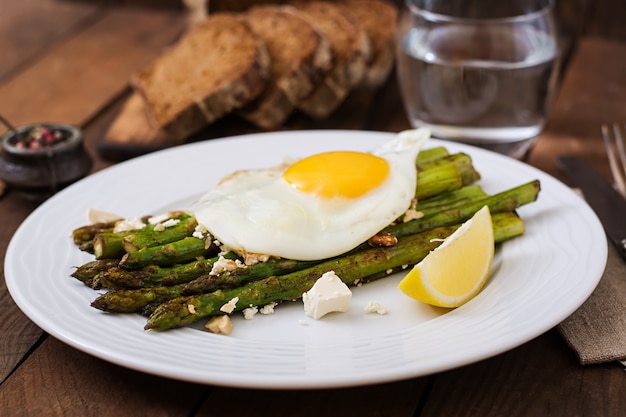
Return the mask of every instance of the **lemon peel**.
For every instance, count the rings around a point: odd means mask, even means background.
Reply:
[[[489,276],[494,255],[494,238],[492,221],[489,208],[486,206],[475,213],[473,217],[464,223],[438,247],[427,255],[423,260],[413,267],[398,285],[399,289],[408,296],[422,302],[436,306],[451,308],[457,307],[465,303],[478,294],[486,282]]]

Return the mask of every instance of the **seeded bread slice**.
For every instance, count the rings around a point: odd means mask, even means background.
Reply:
[[[310,94],[324,72],[330,67],[332,56],[329,44],[308,21],[302,18],[292,7],[275,5],[262,5],[251,8],[245,15],[248,22],[257,35],[265,42],[272,63],[267,87],[259,97],[239,112],[241,116],[259,127],[267,129],[275,128],[283,124],[293,111],[294,105]]]
[[[246,22],[238,15],[224,12],[214,14],[195,26],[181,38],[179,42],[160,56],[149,66],[134,77],[133,83],[144,98],[149,119],[159,128],[163,129],[176,138],[183,139],[196,132],[217,119],[252,100],[264,89],[268,76],[270,61],[264,43],[258,38]]]
[[[326,118],[342,103],[348,94],[365,76],[371,52],[369,40],[356,19],[348,9],[335,3],[320,1],[294,3],[296,7],[307,15],[316,28],[329,40],[335,58],[332,69],[328,72],[323,81],[312,94],[297,104],[298,108],[311,117],[318,119]]]
[[[397,27],[398,11],[396,7],[388,2],[381,0],[341,0],[341,4],[348,8],[356,18],[370,40],[372,48],[372,58],[370,61],[366,75],[363,80],[363,85],[374,88],[378,87],[384,83],[393,68],[395,52],[394,47]]]

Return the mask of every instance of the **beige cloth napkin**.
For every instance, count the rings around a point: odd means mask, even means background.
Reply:
[[[577,354],[581,364],[585,365],[616,361],[620,361],[626,366],[626,264],[619,255],[613,245],[609,243],[607,266],[596,289],[580,308],[564,321],[558,325],[558,329],[568,344]]]

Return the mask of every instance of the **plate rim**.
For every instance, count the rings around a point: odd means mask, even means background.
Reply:
[[[501,344],[470,358],[464,357],[452,362],[433,360],[431,366],[419,370],[409,367],[405,370],[373,375],[354,375],[350,377],[306,380],[303,376],[290,377],[286,376],[268,380],[263,377],[256,378],[253,376],[246,380],[236,376],[219,375],[219,381],[213,376],[205,377],[187,373],[174,374],[164,369],[151,369],[133,362],[132,358],[120,357],[106,349],[100,349],[83,340],[70,337],[63,330],[56,327],[40,317],[40,312],[21,297],[19,285],[14,276],[15,269],[14,262],[17,242],[31,223],[45,212],[48,207],[62,199],[75,189],[91,182],[105,178],[118,170],[153,161],[200,149],[215,147],[219,143],[233,143],[239,141],[259,140],[297,135],[313,137],[345,135],[357,138],[366,136],[381,141],[391,138],[394,134],[390,132],[343,130],[315,130],[270,132],[232,136],[187,144],[145,155],[122,162],[94,173],[57,194],[35,209],[18,228],[12,237],[7,248],[5,259],[5,281],[10,294],[18,306],[31,320],[45,331],[65,343],[84,352],[113,363],[146,373],[192,382],[234,387],[300,389],[344,387],[386,382],[420,376],[458,367],[484,359],[514,348],[543,333],[574,312],[592,292],[601,278],[607,255],[606,239],[600,239],[600,246],[595,248],[598,258],[593,266],[594,276],[587,279],[587,288],[577,294],[578,298],[559,314],[552,317],[550,322],[527,333],[513,343],[501,341]],[[534,167],[501,155],[479,148],[432,138],[429,146],[442,145],[455,148],[465,149],[473,158],[478,155],[496,159],[536,174],[542,178],[542,188],[545,180],[567,194],[567,198],[573,197],[580,198],[568,187],[552,176]],[[589,215],[589,226],[598,234],[604,235],[600,222],[584,200],[580,199],[578,209]]]

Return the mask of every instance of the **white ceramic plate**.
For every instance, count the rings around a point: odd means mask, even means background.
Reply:
[[[190,327],[160,333],[144,331],[145,318],[138,315],[116,315],[104,313],[89,306],[98,293],[69,276],[74,267],[93,259],[75,247],[69,237],[74,228],[86,224],[86,211],[91,207],[132,217],[184,208],[222,176],[236,169],[274,166],[285,159],[333,149],[371,150],[394,135],[387,133],[348,131],[305,131],[262,134],[207,141],[174,148],[124,162],[90,176],[55,195],[32,213],[17,230],[7,250],[5,266],[6,283],[13,298],[26,315],[49,334],[76,348],[100,358],[136,370],[192,382],[254,388],[283,388],[290,389],[353,386],[410,378],[462,366],[509,350],[547,331],[571,314],[593,291],[604,269],[607,253],[606,241],[601,225],[589,207],[566,186],[546,174],[523,163],[487,151],[432,139],[427,146],[445,145],[452,151],[464,150],[470,154],[483,177],[480,183],[491,194],[534,179],[541,179],[542,190],[538,201],[519,210],[527,225],[526,234],[502,245],[497,251],[492,275],[483,292],[462,307],[449,311],[415,303],[395,288],[401,276],[394,276],[354,289],[350,308],[347,314],[335,314],[316,321],[305,316],[301,301],[281,304],[274,314],[247,320],[237,313],[231,336],[216,335]],[[378,301],[389,310],[387,315],[365,314],[363,308],[368,301]]]

